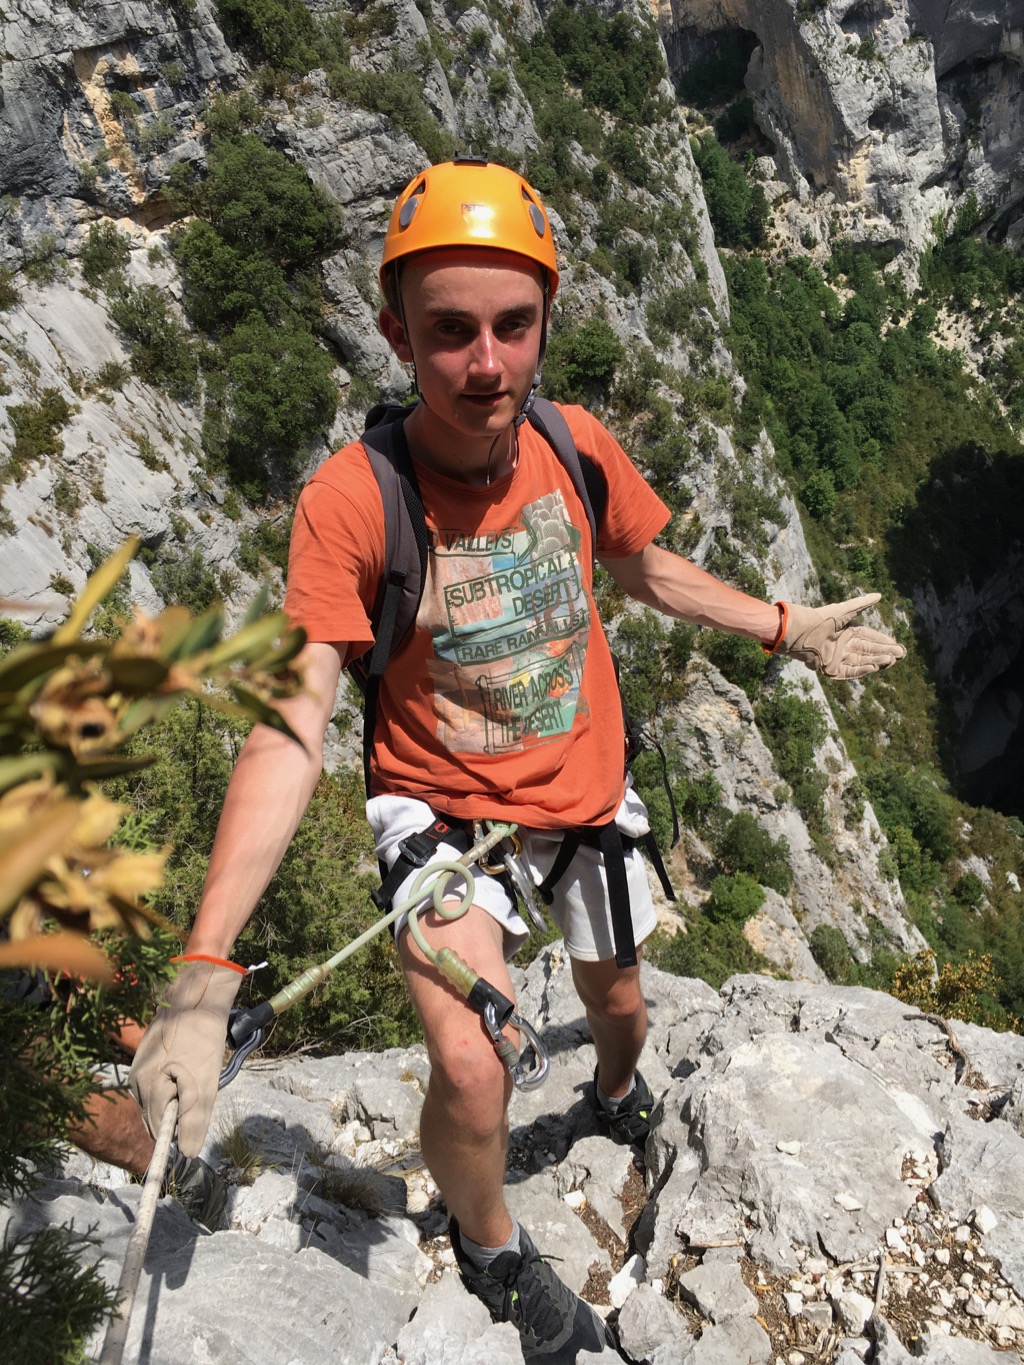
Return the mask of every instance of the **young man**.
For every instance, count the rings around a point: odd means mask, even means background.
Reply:
[[[849,623],[875,597],[818,610],[766,604],[736,591],[653,543],[670,516],[608,432],[581,408],[563,409],[577,446],[600,470],[608,491],[596,546],[570,476],[547,441],[522,416],[538,380],[558,272],[549,223],[536,193],[519,175],[493,164],[458,162],[429,168],[411,182],[396,204],[383,252],[381,329],[398,358],[413,366],[420,398],[403,427],[430,531],[429,563],[418,618],[385,672],[378,701],[368,813],[380,856],[392,865],[405,841],[442,816],[447,821],[512,820],[523,838],[522,864],[536,883],[549,875],[566,829],[619,828],[634,939],[640,944],[656,924],[644,868],[630,840],[646,831],[645,810],[624,779],[621,711],[613,664],[591,595],[594,553],[628,594],[666,614],[751,637],[837,677],[858,676],[894,662],[904,650],[882,634]],[[303,748],[258,726],[240,754],[227,793],[205,887],[181,973],[139,1052],[132,1079],[152,1128],[177,1093],[181,1151],[198,1152],[208,1125],[230,1009],[241,975],[226,958],[291,839],[320,774],[322,745],[341,668],[372,644],[370,618],[385,564],[382,498],[362,444],[353,443],[326,462],[303,490],[294,522],[286,609],[307,632],[304,693],[282,707]],[[450,1209],[452,1242],[464,1281],[496,1317],[517,1324],[526,1359],[565,1363],[606,1346],[604,1324],[556,1276],[506,1209],[503,1193],[510,1080],[481,1021],[399,929],[399,953],[431,1057],[431,1077],[420,1123],[423,1155]],[[603,852],[586,838],[553,891],[552,913],[561,927],[597,1051],[594,1104],[609,1132],[625,1142],[645,1140],[652,1097],[636,1067],[647,1029],[638,965],[616,966]],[[456,922],[420,915],[428,942],[448,945],[511,999],[507,962],[526,930],[502,883],[481,874],[473,906]]]

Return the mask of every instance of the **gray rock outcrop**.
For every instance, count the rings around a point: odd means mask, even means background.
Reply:
[[[595,1057],[561,944],[554,944],[531,965],[519,988],[519,1010],[539,1028],[552,1057],[551,1076],[540,1089],[515,1093],[510,1113],[509,1204],[573,1289],[586,1289],[612,1318],[628,1361],[712,1365],[790,1360],[817,1340],[843,1365],[913,1358],[947,1365],[1024,1358],[1024,1139],[1012,1121],[1024,1078],[1024,1040],[957,1023],[952,1032],[891,998],[871,991],[737,976],[717,993],[703,983],[642,969],[652,1026],[642,1067],[659,1101],[642,1175],[628,1152],[598,1135],[587,1095]],[[454,1273],[443,1208],[417,1154],[417,1118],[428,1071],[422,1048],[250,1064],[218,1100],[205,1155],[235,1179],[226,1229],[210,1235],[191,1223],[172,1199],[159,1204],[125,1359],[146,1357],[153,1365],[198,1361],[458,1365],[521,1360],[518,1339],[507,1325],[494,1326]],[[118,1172],[77,1155],[33,1196],[3,1211],[0,1223],[10,1234],[65,1222],[92,1233],[101,1274],[115,1282],[141,1194]]]

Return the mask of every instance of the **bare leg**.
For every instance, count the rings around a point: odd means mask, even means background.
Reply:
[[[146,1174],[154,1149],[154,1143],[145,1127],[139,1105],[126,1090],[109,1090],[88,1095],[84,1105],[86,1116],[83,1122],[69,1128],[68,1137],[73,1143],[95,1159],[116,1165],[138,1176]]]
[[[511,1078],[495,1053],[480,1017],[423,957],[408,931],[400,939],[400,954],[409,990],[422,1023],[432,1069],[421,1117],[421,1148],[425,1162],[465,1236],[482,1246],[499,1247],[511,1236],[512,1224],[503,1196],[508,1137],[507,1107],[511,1092]],[[432,947],[449,946],[483,977],[512,999],[513,991],[502,951],[502,932],[497,922],[475,905],[460,920],[444,923],[432,910],[418,918]]]
[[[625,1094],[630,1085],[647,1033],[646,1003],[640,987],[639,966],[619,970],[613,960],[596,962],[580,961],[570,958],[574,983],[585,1008],[588,1023],[598,1056],[598,1078],[601,1088],[609,1097],[616,1098]]]

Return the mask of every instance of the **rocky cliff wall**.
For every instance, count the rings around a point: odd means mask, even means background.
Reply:
[[[952,5],[912,0],[782,0],[658,0],[659,23],[673,67],[678,72],[715,49],[715,38],[741,30],[757,39],[744,84],[753,99],[759,125],[772,144],[778,175],[801,204],[792,219],[795,240],[811,228],[819,241],[836,235],[894,245],[905,253],[901,267],[913,278],[917,251],[933,236],[932,217],[943,216],[967,194],[975,193],[993,236],[1019,238],[1024,190],[1019,154],[1024,108],[1021,62],[1024,52],[1024,5],[966,2]]]

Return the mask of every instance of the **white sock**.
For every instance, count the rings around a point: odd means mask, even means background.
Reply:
[[[518,1222],[513,1220],[512,1232],[504,1244],[498,1247],[484,1247],[472,1241],[460,1229],[459,1236],[460,1243],[464,1253],[477,1269],[485,1271],[497,1257],[506,1252],[519,1251],[520,1241],[520,1230]]]
[[[599,1081],[596,1085],[596,1094],[601,1107],[610,1114],[614,1114],[636,1090],[636,1076],[635,1071],[629,1087],[623,1096],[613,1097],[606,1094],[600,1086]]]

